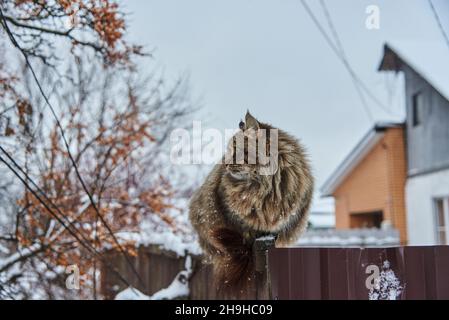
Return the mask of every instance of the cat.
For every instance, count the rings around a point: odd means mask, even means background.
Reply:
[[[252,258],[252,247],[254,240],[262,236],[271,235],[275,237],[277,246],[283,246],[294,243],[307,226],[308,213],[313,193],[314,182],[308,158],[304,148],[295,138],[283,131],[259,121],[248,112],[239,125],[239,132],[230,140],[227,153],[219,164],[215,165],[203,184],[192,196],[189,208],[189,218],[199,237],[199,242],[204,254],[205,262],[213,265],[214,277],[219,288],[235,288],[243,286],[251,279],[253,269]],[[266,143],[266,150],[270,151],[271,138],[261,139],[261,132],[266,133],[275,132],[277,136],[277,155],[267,163],[249,161],[248,151],[253,140],[259,147]],[[244,136],[244,161],[236,161],[238,152],[237,135]]]

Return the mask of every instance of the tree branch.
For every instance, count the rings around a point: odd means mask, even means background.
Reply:
[[[50,33],[55,35],[64,36],[70,36],[70,34],[73,29],[70,29],[65,31],[61,31],[33,25],[26,24],[18,21],[13,18],[10,16],[4,15],[4,17],[7,21],[11,23],[17,27],[20,27],[46,33]]]
[[[43,33],[50,34],[58,36],[65,37],[81,45],[90,47],[97,51],[102,52],[104,51],[104,48],[95,44],[95,43],[84,41],[76,38],[70,33],[74,30],[73,28],[63,31],[32,25],[20,22],[10,16],[3,15],[6,21],[7,21],[14,25],[14,26],[31,30],[38,31]]]
[[[44,251],[47,248],[41,244],[35,244],[20,250],[4,260],[0,266],[0,273],[1,273],[9,269],[10,267],[19,262],[24,261],[29,258],[34,256],[39,253]]]

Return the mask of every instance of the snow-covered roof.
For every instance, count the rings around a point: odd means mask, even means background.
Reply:
[[[400,244],[399,232],[395,229],[336,229],[331,230],[309,230],[302,235],[294,246],[307,247],[371,247],[396,246]]]
[[[400,71],[404,63],[415,71],[443,96],[449,101],[449,49],[443,41],[439,42],[425,42],[403,41],[397,41],[393,42],[387,42],[384,46],[384,53],[378,70],[396,71]]]
[[[349,174],[364,158],[380,140],[384,136],[386,128],[390,128],[402,126],[402,123],[381,123],[379,122],[369,131],[349,154],[326,181],[320,190],[323,197],[332,196],[333,193]]]

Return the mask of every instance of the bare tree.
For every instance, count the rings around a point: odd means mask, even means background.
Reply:
[[[9,65],[10,53],[0,57],[0,172],[4,178],[0,184],[0,217],[7,217],[0,224],[0,267],[0,298],[30,298],[31,293],[49,298],[69,296],[65,289],[65,267],[77,264],[81,273],[82,290],[77,294],[77,298],[97,297],[96,272],[99,263],[105,263],[103,251],[116,248],[134,254],[133,242],[117,242],[117,234],[124,231],[134,231],[146,216],[155,215],[175,232],[181,232],[166,210],[173,208],[172,200],[176,192],[163,170],[168,164],[161,161],[167,138],[174,127],[181,126],[194,109],[190,102],[185,78],[167,85],[162,74],[155,71],[145,75],[134,68],[133,57],[142,55],[141,47],[127,44],[124,38],[126,28],[123,14],[115,2],[103,0],[66,1],[62,0],[48,1],[4,0],[1,4],[1,26],[9,41],[0,42],[1,47],[14,46],[23,54],[22,67]],[[63,59],[57,47],[70,48],[70,55]],[[36,63],[34,68],[30,65],[31,58]]]

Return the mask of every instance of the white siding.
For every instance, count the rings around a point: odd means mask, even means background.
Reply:
[[[449,197],[449,170],[445,170],[429,174],[412,177],[407,180],[406,191],[407,225],[408,229],[409,245],[432,245],[436,244],[436,227],[434,205],[434,198]]]

